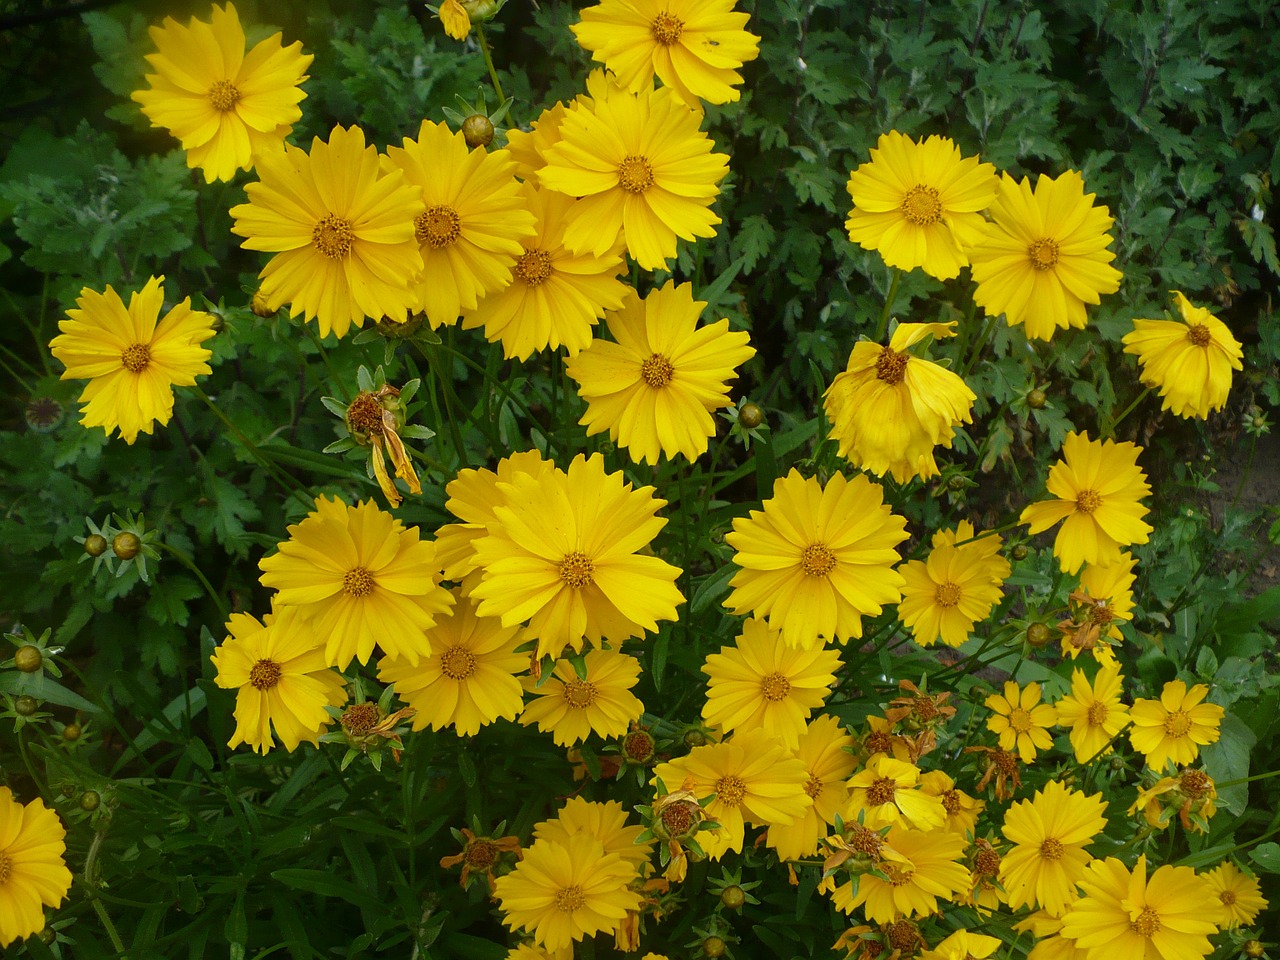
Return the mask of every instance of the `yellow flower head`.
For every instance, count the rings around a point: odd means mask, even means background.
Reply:
[[[1216,813],[1217,791],[1213,779],[1202,770],[1192,768],[1183,770],[1175,777],[1162,777],[1152,785],[1139,791],[1137,798],[1127,811],[1131,817],[1140,811],[1150,826],[1160,829],[1168,827],[1176,814],[1184,829],[1189,832],[1206,833],[1208,822]]]
[[[968,262],[965,249],[980,235],[986,223],[980,212],[989,206],[996,194],[998,181],[993,164],[980,162],[976,156],[964,158],[953,140],[935,135],[917,143],[897,130],[881,135],[875,148],[871,150],[871,160],[851,173],[847,188],[854,205],[845,224],[851,240],[866,249],[878,250],[887,265],[904,270],[922,269],[929,275],[942,280],[954,278]]]
[[[792,824],[769,826],[766,844],[775,850],[780,860],[797,860],[815,855],[821,841],[827,834],[827,827],[835,824],[837,815],[843,815],[848,799],[847,779],[852,773],[857,761],[851,752],[854,742],[837,717],[822,714],[809,723],[799,737],[795,754],[803,762],[808,773],[803,790],[813,801]]]
[[[67,319],[59,323],[60,334],[50,342],[51,353],[67,367],[60,379],[90,379],[80,398],[82,426],[103,427],[108,437],[117,429],[128,444],[133,444],[139,432],[151,434],[155,423],[167,424],[172,416],[174,398],[172,386],[194,386],[196,376],[212,372],[206,361],[213,355],[200,344],[214,335],[214,318],[208,313],[191,310],[189,296],[158,320],[164,299],[163,276],[150,278],[142,291],[131,294],[128,309],[110,284],[102,294],[83,287],[75,309],[67,310]]]
[[[1128,552],[1122,552],[1118,560],[1109,563],[1087,564],[1080,575],[1079,589],[1071,594],[1073,618],[1065,620],[1057,626],[1062,633],[1061,647],[1063,655],[1075,659],[1081,652],[1091,652],[1098,663],[1114,662],[1113,645],[1124,640],[1119,628],[1120,621],[1132,621],[1134,603],[1132,589],[1136,580],[1135,567],[1138,560]]]
[[[1164,320],[1134,319],[1134,330],[1123,338],[1126,353],[1137,355],[1143,384],[1159,388],[1163,410],[1171,410],[1176,416],[1207,418],[1210,412],[1222,409],[1230,389],[1233,370],[1242,370],[1242,348],[1227,326],[1206,308],[1193,306],[1180,291],[1171,291],[1182,317],[1182,322]]]
[[[1032,763],[1037,752],[1050,749],[1053,741],[1047,729],[1057,724],[1057,714],[1052,706],[1041,703],[1041,685],[1032,681],[1022,688],[1014,681],[1005,681],[1002,695],[994,694],[986,698],[985,704],[995,714],[987,719],[987,729],[998,735],[1000,749],[1017,752],[1024,763]]]
[[[940,640],[949,647],[958,647],[967,640],[975,623],[986,619],[1003,595],[1003,583],[1010,573],[1010,563],[998,553],[1003,541],[998,534],[989,534],[975,540],[973,525],[963,520],[955,530],[940,531],[934,535],[932,549],[926,561],[911,561],[898,567],[905,581],[898,610],[899,617],[920,646],[929,646]]]
[[[1069,737],[1078,763],[1084,764],[1111,751],[1111,742],[1129,723],[1128,708],[1121,700],[1124,678],[1119,674],[1120,665],[1113,660],[1102,663],[1092,684],[1081,669],[1073,669],[1071,693],[1058,700],[1055,705],[1059,725],[1071,727]]]
[[[25,805],[16,802],[9,787],[0,787],[0,947],[7,947],[14,942],[39,932],[45,928],[44,905],[55,909],[65,899],[72,883],[72,875],[65,863],[65,829],[57,814],[45,806],[43,800],[37,797]]]
[[[958,834],[936,829],[927,831],[895,826],[886,835],[882,853],[893,853],[878,866],[889,880],[870,874],[862,875],[856,893],[848,882],[835,890],[831,899],[837,908],[848,914],[861,905],[867,919],[875,923],[890,923],[901,918],[929,916],[938,910],[938,899],[946,901],[955,898],[969,886],[969,872],[959,861],[964,852],[965,842]]]
[[[1006,812],[1001,832],[1016,846],[1002,857],[999,875],[1011,909],[1034,903],[1058,916],[1075,897],[1075,885],[1084,874],[1085,866],[1092,858],[1085,849],[1106,826],[1106,804],[1100,792],[1091,796],[1066,787],[1060,781],[1051,781],[1030,800],[1016,801]]]
[[[581,109],[589,113],[594,111],[596,100],[606,97],[615,85],[612,76],[602,69],[595,69],[586,78],[587,92],[568,102],[561,101],[546,109],[531,123],[528,132],[512,127],[506,131],[508,152],[517,165],[517,175],[521,180],[539,184],[539,172],[546,164],[546,150],[561,140],[561,124],[568,111]]]
[[[1221,929],[1228,930],[1242,925],[1251,926],[1257,917],[1268,905],[1267,899],[1261,895],[1261,885],[1256,877],[1242,872],[1235,864],[1229,861],[1225,861],[1203,875],[1221,906],[1221,912],[1215,922]]]
[[[921,792],[929,796],[936,797],[942,805],[945,813],[944,829],[966,836],[974,832],[978,815],[985,808],[985,802],[974,798],[958,788],[952,778],[942,770],[931,770],[921,774],[919,783]]]
[[[298,104],[307,95],[299,88],[314,57],[302,53],[300,41],[283,48],[279,32],[245,52],[246,39],[233,3],[213,7],[209,24],[193,17],[186,27],[167,17],[162,27],[151,27],[148,32],[159,51],[145,57],[156,73],[145,76],[150,87],[131,94],[153,126],[168,129],[187,152],[187,166],[202,169],[206,182],[231,180],[237,169],[250,170],[258,154],[277,149],[302,115]]]
[[[850,800],[844,817],[851,821],[862,813],[861,822],[870,829],[899,824],[922,830],[941,828],[946,818],[946,812],[939,798],[920,789],[921,770],[914,765],[879,754],[870,759],[865,767],[848,782]]]
[[[1209,691],[1208,685],[1196,684],[1189,688],[1181,679],[1165,683],[1159,700],[1137,699],[1130,709],[1131,720],[1130,739],[1135,749],[1144,754],[1148,765],[1158,771],[1163,771],[1170,760],[1178,767],[1192,763],[1198,755],[1200,746],[1216,742],[1220,736],[1220,724],[1225,712],[1220,705],[1203,702]]]
[[[571,797],[558,812],[556,817],[536,824],[533,830],[535,840],[547,840],[565,844],[573,834],[584,833],[599,841],[607,854],[616,853],[640,870],[647,861],[653,845],[652,840],[638,844],[637,840],[645,828],[639,825],[627,825],[627,812],[619,801],[593,802],[580,797]]]
[[[540,731],[551,732],[556,745],[568,746],[586,739],[593,732],[604,738],[623,736],[631,722],[639,718],[644,710],[643,703],[630,692],[639,680],[640,664],[636,658],[611,650],[589,650],[584,657],[585,675],[580,677],[571,661],[561,660],[556,663],[552,676],[539,682],[532,677],[524,677],[524,688],[535,695],[519,718],[523,725],[537,724]]]
[[[457,0],[441,0],[438,12],[438,16],[447,35],[456,40],[465,40],[471,29],[471,23],[469,15],[465,7]]]

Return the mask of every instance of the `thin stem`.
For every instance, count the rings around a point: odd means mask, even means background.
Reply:
[[[203,573],[195,564],[191,556],[180,549],[162,541],[159,546],[173,555],[176,560],[196,576],[209,596],[215,604],[223,620],[227,621],[229,617],[229,611],[221,596],[216,591]]]
[[[1103,430],[1101,439],[1108,439],[1114,437],[1116,429],[1119,425],[1150,393],[1152,388],[1147,386],[1118,416],[1111,420]]]
[[[997,317],[987,316],[984,321],[980,334],[962,370],[962,376],[967,377],[977,363],[995,328]]]
[[[901,282],[903,274],[902,270],[895,268],[882,312],[878,322],[875,338],[875,342],[879,343],[883,340],[887,332],[889,319]]]
[[[96,831],[86,857],[83,876],[88,892],[88,897],[93,908],[119,956],[125,957],[125,948],[120,937],[100,900],[96,897],[96,883],[94,875],[98,855],[105,837],[104,831],[100,826]]]
[[[496,93],[499,98],[500,102],[505,102],[505,95],[495,66],[493,62],[489,45],[482,25],[475,23],[474,28],[483,57]]]

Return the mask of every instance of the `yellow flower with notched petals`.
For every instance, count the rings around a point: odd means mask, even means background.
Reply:
[[[1031,799],[1014,802],[1005,815],[1001,832],[1015,845],[1001,860],[999,877],[1007,894],[1009,908],[1035,903],[1058,917],[1075,896],[1075,886],[1084,874],[1086,864],[1092,857],[1085,849],[1106,826],[1106,804],[1100,792],[1089,797],[1081,791],[1069,789],[1057,781],[1051,781]]]
[[[1041,686],[1034,681],[1021,688],[1015,681],[1006,681],[1003,688],[1003,696],[996,694],[987,697],[984,704],[995,713],[987,721],[988,730],[998,735],[1000,748],[1017,752],[1024,763],[1032,763],[1038,750],[1049,750],[1052,746],[1052,739],[1047,730],[1058,722],[1054,707],[1041,703]]]
[[[619,737],[626,733],[631,722],[638,719],[644,711],[643,703],[630,692],[639,680],[640,664],[636,658],[611,650],[590,650],[583,659],[585,675],[580,677],[573,663],[567,660],[557,661],[552,676],[539,682],[529,675],[523,679],[525,689],[536,696],[524,709],[519,721],[524,725],[537,724],[540,731],[551,732],[556,745],[568,746],[584,740],[593,732],[604,738]]]
[[[1132,723],[1129,736],[1134,748],[1146,756],[1147,765],[1160,772],[1171,760],[1177,767],[1192,763],[1199,754],[1200,746],[1216,742],[1220,736],[1220,723],[1225,713],[1224,708],[1216,704],[1203,702],[1209,691],[1208,685],[1196,684],[1189,688],[1181,679],[1165,683],[1159,700],[1137,699],[1129,710]]]
[[[16,802],[9,787],[0,787],[0,947],[7,947],[15,941],[37,933],[45,928],[44,906],[57,908],[66,897],[72,882],[72,876],[65,863],[65,829],[56,812],[45,807],[43,800],[37,797],[25,805]]]

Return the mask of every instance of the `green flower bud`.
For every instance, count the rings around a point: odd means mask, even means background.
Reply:
[[[33,673],[39,671],[43,664],[43,654],[38,647],[29,644],[21,647],[17,650],[15,657],[15,665],[19,671],[26,673]]]

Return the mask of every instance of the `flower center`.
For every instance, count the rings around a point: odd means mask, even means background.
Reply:
[[[532,286],[537,286],[544,282],[551,276],[552,270],[550,256],[545,252],[538,249],[527,250],[516,262],[513,270],[517,278]]]
[[[1059,247],[1055,240],[1048,238],[1044,238],[1035,241],[1028,247],[1028,255],[1031,265],[1037,270],[1043,271],[1051,268],[1059,261]]]
[[[640,194],[646,191],[654,182],[653,169],[645,157],[641,156],[629,156],[624,158],[618,169],[618,181],[620,186],[629,193]]]
[[[594,684],[576,678],[564,684],[562,691],[563,698],[573,709],[585,709],[593,704],[597,698],[597,692]]]
[[[488,839],[476,839],[468,844],[464,852],[464,860],[469,866],[479,869],[486,869],[494,864],[498,857],[498,851],[496,845]]]
[[[1055,838],[1047,838],[1041,843],[1040,852],[1042,859],[1051,862],[1055,862],[1062,859],[1065,854],[1065,849],[1062,843]]]
[[[381,717],[379,709],[375,703],[364,702],[353,705],[343,712],[341,719],[341,725],[350,733],[358,735],[367,733],[377,724]]]
[[[148,344],[136,343],[127,347],[121,355],[121,362],[125,369],[132,373],[141,373],[148,365],[151,358]]]
[[[437,249],[447,246],[457,240],[460,234],[460,217],[452,207],[445,205],[437,205],[429,208],[423,213],[418,215],[414,220],[415,236],[419,243],[424,243]]]
[[[1091,514],[1095,512],[1102,503],[1102,499],[1098,492],[1091,489],[1087,489],[1080,492],[1077,497],[1076,502],[1077,510],[1082,513]]]
[[[1180,709],[1171,713],[1164,721],[1164,728],[1167,734],[1173,737],[1185,737],[1193,725],[1189,714],[1184,710]]]
[[[1189,326],[1186,336],[1186,339],[1195,346],[1202,347],[1207,346],[1211,340],[1211,336],[1207,327],[1202,324],[1193,324]]]
[[[641,763],[645,762],[653,756],[655,746],[655,742],[651,734],[644,730],[634,730],[626,735],[622,743],[622,752],[630,760]]]
[[[1019,733],[1026,733],[1031,729],[1032,725],[1030,715],[1027,710],[1020,707],[1016,707],[1010,713],[1008,718],[1010,726]]]
[[[1100,601],[1091,605],[1088,614],[1088,619],[1089,623],[1096,626],[1100,626],[1111,622],[1115,618],[1106,601]]]
[[[996,750],[991,756],[994,764],[1001,773],[1007,776],[1012,775],[1016,775],[1018,770],[1018,755],[1009,751],[1001,750]]]
[[[975,872],[982,876],[994,876],[998,874],[1001,862],[1001,856],[993,850],[984,849],[979,851],[974,862]]]
[[[382,406],[374,395],[369,392],[361,392],[353,400],[347,409],[346,420],[348,430],[353,433],[377,434],[381,435],[383,431]]]
[[[570,587],[579,588],[590,586],[593,582],[594,565],[591,559],[581,552],[575,551],[565,555],[559,563],[559,578]]]
[[[585,904],[587,898],[576,884],[557,892],[554,901],[556,909],[565,913],[571,913],[582,908]]]
[[[1130,922],[1130,928],[1141,936],[1149,938],[1155,933],[1160,931],[1162,927],[1159,915],[1155,910],[1148,906],[1143,908],[1139,915]]]
[[[896,386],[904,380],[905,370],[909,357],[906,353],[898,353],[888,347],[884,347],[875,365],[877,378],[891,386]]]
[[[663,825],[672,837],[679,837],[687,834],[694,825],[694,819],[689,809],[684,804],[673,804],[663,809],[661,815]]]
[[[8,854],[4,852],[0,852],[0,886],[4,885],[8,880],[11,873],[11,859]]]
[[[925,696],[920,696],[913,699],[911,707],[913,715],[918,719],[925,722],[932,720],[937,716],[938,711],[937,707],[932,698]]]
[[[960,812],[961,808],[961,800],[956,790],[952,789],[940,794],[939,799],[943,806],[945,811],[950,815],[954,815]]]
[[[241,92],[228,80],[218,80],[210,88],[208,92],[208,98],[215,109],[221,112],[231,111],[241,98]]]
[[[774,672],[762,678],[761,683],[761,691],[765,701],[777,702],[786,698],[790,690],[789,680],[779,672]]]
[[[714,791],[722,802],[728,805],[736,806],[742,801],[746,792],[746,786],[743,780],[735,775],[728,775],[717,780],[714,787]]]
[[[805,575],[813,577],[827,577],[835,567],[837,562],[833,552],[825,545],[820,543],[807,546],[801,554],[800,565]]]
[[[642,362],[640,375],[642,380],[652,388],[659,389],[666,386],[673,379],[674,373],[674,368],[669,359],[663,355],[655,353],[651,355]]]
[[[923,227],[936,223],[941,219],[942,209],[938,191],[933,187],[922,185],[916,185],[906,192],[901,205],[902,214],[913,224]]]
[[[1212,786],[1212,782],[1208,775],[1199,770],[1188,770],[1183,773],[1181,779],[1181,788],[1184,793],[1197,798],[1207,793]]]
[[[878,860],[883,842],[882,836],[877,832],[864,827],[856,822],[847,824],[850,831],[848,838],[849,846],[859,851]]]
[[[821,793],[824,785],[822,781],[811,774],[803,787],[804,792],[810,797],[816,800]]]
[[[355,237],[349,220],[331,214],[327,214],[316,223],[313,231],[312,244],[321,254],[330,259],[342,259],[350,253]]]
[[[892,886],[897,887],[904,885],[910,882],[914,871],[910,868],[904,868],[894,864],[882,864],[882,868],[887,875]]]
[[[476,662],[475,656],[463,647],[455,645],[449,648],[441,654],[440,663],[441,673],[450,680],[459,681],[467,679],[475,672]]]
[[[863,746],[864,750],[870,755],[877,753],[889,753],[895,740],[892,735],[884,731],[873,731],[864,739]]]
[[[880,806],[894,802],[897,786],[893,779],[885,777],[879,777],[867,789],[867,802],[869,806]]]
[[[950,608],[956,606],[960,600],[961,594],[959,586],[949,581],[938,585],[935,594],[935,600],[938,605],[945,608]]]
[[[894,922],[888,929],[888,936],[891,946],[899,951],[905,952],[912,951],[920,941],[919,929],[909,920],[902,919]]]
[[[668,12],[660,12],[650,24],[650,34],[658,44],[669,46],[678,42],[682,34],[684,24],[682,20]]]
[[[1096,726],[1101,726],[1107,720],[1109,712],[1108,708],[1104,703],[1098,702],[1094,702],[1089,707],[1087,714],[1088,724]]]
[[[364,567],[357,567],[347,572],[343,579],[343,589],[348,595],[358,598],[366,596],[373,591],[375,582],[371,574]]]
[[[249,678],[250,684],[257,689],[262,690],[270,689],[279,683],[282,673],[280,664],[268,659],[259,659],[250,670]]]
[[[1236,902],[1237,898],[1236,894],[1232,891],[1227,890],[1219,891],[1219,899],[1224,906],[1231,906]]]

